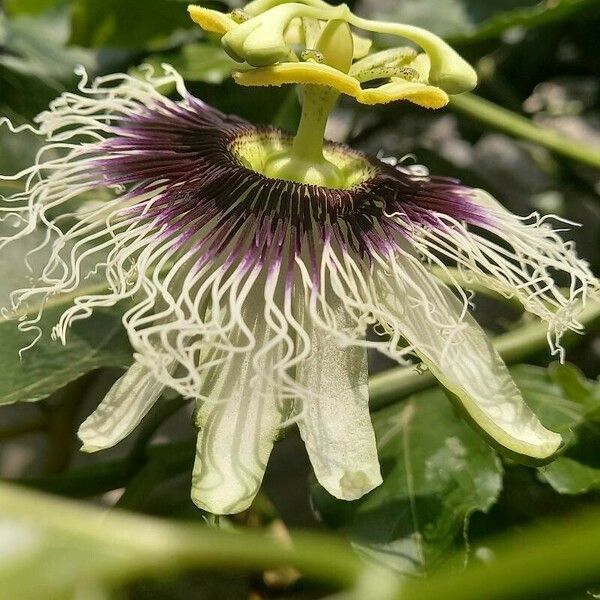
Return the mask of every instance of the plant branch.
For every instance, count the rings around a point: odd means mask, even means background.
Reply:
[[[572,140],[566,139],[564,135],[537,124],[520,115],[473,94],[453,95],[449,107],[485,124],[516,137],[538,144],[566,157],[584,164],[600,169],[600,150]]]
[[[233,533],[192,523],[181,524],[114,511],[109,514],[105,511],[2,483],[0,487],[0,509],[4,517],[14,523],[24,523],[44,533],[45,555],[54,556],[64,550],[64,540],[70,540],[83,550],[91,547],[103,560],[86,561],[74,559],[69,568],[62,568],[60,578],[53,577],[53,597],[70,590],[80,581],[87,578],[113,585],[144,577],[151,577],[192,568],[252,571],[278,567],[294,567],[310,578],[337,586],[348,587],[354,585],[367,569],[345,541],[329,535],[313,533],[297,533],[292,536],[292,544],[283,544],[267,537],[264,533],[250,530],[238,530]],[[36,597],[40,590],[36,576],[23,579],[20,575],[22,569],[29,568],[34,573],[42,555],[37,546],[31,558],[20,556],[12,562],[9,572],[0,568],[3,590],[18,587],[22,600]],[[391,576],[381,578],[388,581],[397,579]],[[20,559],[25,565],[14,565]]]
[[[244,571],[256,571],[280,567],[295,567],[307,577],[325,583],[355,590],[344,597],[365,600],[478,600],[483,596],[488,600],[513,600],[532,597],[554,597],[598,583],[600,568],[600,514],[598,510],[543,524],[488,542],[494,553],[494,560],[488,564],[474,563],[465,570],[444,570],[426,580],[406,579],[402,583],[389,571],[364,564],[342,539],[318,533],[291,532],[291,544],[283,544],[256,530],[238,529],[232,532],[190,523],[182,524],[115,511],[109,512],[5,484],[0,484],[0,510],[6,523],[27,527],[38,541],[30,552],[22,550],[12,558],[8,567],[0,568],[0,580],[5,592],[17,591],[22,600],[38,599],[41,590],[46,598],[61,598],[84,580],[113,586],[141,578],[169,574],[193,568]],[[61,565],[60,577],[55,576],[55,565]],[[75,554],[68,552],[74,544],[78,550]],[[88,559],[88,552],[93,552],[93,560]]]

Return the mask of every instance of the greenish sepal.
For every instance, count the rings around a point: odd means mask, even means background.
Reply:
[[[491,446],[503,456],[509,458],[518,463],[528,466],[538,467],[551,463],[564,451],[565,446],[564,439],[561,443],[551,454],[535,456],[526,453],[515,444],[511,440],[508,436],[502,440],[499,436],[493,436],[490,432],[486,430],[484,425],[476,420],[469,412],[458,395],[452,392],[438,382],[442,390],[466,422]]]

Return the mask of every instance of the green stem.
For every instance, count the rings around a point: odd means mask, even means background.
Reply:
[[[494,550],[494,560],[488,564],[474,563],[465,570],[448,570],[439,572],[428,580],[405,579],[400,587],[396,578],[388,571],[373,572],[352,552],[346,543],[329,535],[292,532],[292,545],[281,544],[256,531],[239,529],[234,533],[190,523],[182,524],[98,509],[3,484],[0,488],[0,509],[7,523],[22,523],[36,532],[45,533],[33,553],[18,553],[11,559],[10,568],[0,569],[3,589],[7,596],[29,600],[43,596],[57,598],[86,580],[113,586],[141,578],[168,574],[192,568],[252,571],[288,566],[297,568],[310,578],[337,586],[350,587],[360,582],[369,583],[357,597],[373,600],[377,598],[395,598],[399,600],[479,600],[484,593],[486,600],[514,600],[533,597],[556,597],[597,583],[600,570],[600,513],[596,510],[557,522],[545,523],[527,531],[516,533],[488,543]],[[54,560],[60,567],[60,578],[52,568],[52,578],[46,573]],[[93,548],[94,560],[86,560],[85,555]],[[68,552],[69,548],[80,548],[80,556]]]
[[[269,175],[305,183],[309,183],[331,187],[343,187],[344,178],[339,168],[324,157],[323,150],[325,131],[329,116],[339,97],[338,93],[324,86],[306,85],[303,88],[303,96],[301,118],[297,131],[290,149],[273,157],[271,164],[272,168]]]
[[[232,533],[191,523],[181,524],[116,512],[107,515],[105,510],[89,507],[2,483],[0,487],[0,511],[13,522],[22,521],[46,533],[50,553],[60,552],[62,540],[70,540],[80,548],[92,547],[103,560],[76,563],[69,569],[63,569],[60,576],[51,582],[66,592],[78,581],[90,580],[113,584],[193,568],[252,571],[278,567],[293,566],[310,578],[337,586],[347,587],[355,584],[366,568],[346,542],[328,535],[312,533],[295,533],[289,546],[273,540],[262,533],[249,530],[238,530]],[[39,597],[39,588],[35,576],[26,581],[21,578],[19,568],[11,563],[13,576],[4,572],[2,579],[4,589],[12,590],[11,584],[20,590],[19,598],[25,599]],[[53,540],[57,540],[58,547],[53,550]]]
[[[479,121],[506,133],[541,145],[559,154],[587,165],[600,169],[600,150],[565,138],[563,134],[548,129],[535,123],[524,117],[477,96],[472,94],[464,94],[451,97],[450,107]]]
[[[420,373],[413,367],[398,367],[375,375],[369,379],[370,405],[372,411],[378,410],[395,402],[400,398],[407,395],[435,385],[436,380],[430,372]],[[498,336],[494,340],[494,346],[507,364],[515,363],[534,353],[544,349],[547,345],[547,324],[543,322],[533,322]],[[596,327],[600,322],[600,303],[590,301],[588,305],[579,316],[579,320],[590,330]],[[566,345],[573,344],[581,341],[582,337],[569,332],[562,341]]]
[[[336,188],[343,187],[344,178],[340,169],[323,156],[324,133],[329,114],[333,107],[339,95],[325,86],[305,85],[303,92],[303,102],[301,119],[298,130],[291,147],[275,153],[268,157],[263,168],[263,172],[266,176],[309,184],[319,185]]]

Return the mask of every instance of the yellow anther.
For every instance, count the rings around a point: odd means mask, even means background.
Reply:
[[[350,73],[355,76],[359,77],[360,73],[386,67],[391,67],[404,66],[408,65],[416,58],[418,53],[415,49],[408,47],[398,47],[374,53],[363,58],[353,64]]]
[[[357,79],[325,64],[309,63],[285,63],[267,67],[259,68],[233,74],[235,80],[238,84],[246,86],[280,86],[286,84],[310,84],[328,86],[343,94],[353,97],[360,103],[372,105],[387,103],[399,100],[407,100],[427,108],[440,108],[448,104],[448,96],[442,89],[424,83],[411,82],[398,78],[394,78],[388,83],[376,88],[363,89]]]

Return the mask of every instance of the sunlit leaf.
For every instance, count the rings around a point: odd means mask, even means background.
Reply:
[[[494,505],[502,488],[502,468],[494,451],[463,422],[440,390],[434,389],[415,394],[406,400],[374,414],[373,422],[377,435],[380,460],[385,483],[358,502],[348,503],[337,501],[316,485],[313,497],[316,511],[326,524],[345,533],[360,550],[404,573],[428,574],[441,565],[467,529],[469,517],[475,511],[486,511]],[[572,365],[555,365],[548,369],[519,364],[510,371],[527,402],[545,426],[562,434],[566,445],[566,456],[538,470],[539,476],[561,494],[577,494],[600,488],[600,426],[591,419],[600,401],[600,384],[585,379]]]
[[[373,420],[377,438],[384,483],[359,502],[345,503],[335,500],[320,488],[315,489],[314,500],[316,511],[326,523],[343,531],[362,552],[404,573],[425,574],[440,566],[465,530],[470,516],[474,511],[487,511],[495,502],[502,488],[502,467],[495,452],[463,422],[443,393],[437,389],[413,395],[405,401],[375,414]]]
[[[566,444],[565,454],[553,462],[539,469],[540,479],[551,485],[557,493],[572,495],[586,493],[600,488],[600,423],[597,418],[600,407],[600,383],[586,379],[573,365],[562,365],[554,364],[548,371],[533,367],[522,367],[518,369],[521,389],[534,409],[547,421],[552,421],[556,429],[571,433],[565,438]]]
[[[0,12],[0,39],[3,46],[0,50],[0,108],[3,104],[19,115],[30,118],[45,108],[50,100],[61,92],[73,85],[76,80],[74,70],[77,65],[83,65],[89,70],[94,70],[96,65],[95,55],[91,52],[80,48],[64,47],[69,34],[67,13],[62,12],[40,17],[24,16],[8,19]]]
[[[573,430],[585,422],[586,407],[577,396],[566,393],[564,388],[552,378],[548,370],[542,368],[525,365],[520,365],[512,368],[511,372],[528,404],[538,416],[546,427],[561,434],[566,445],[572,444],[574,440]],[[565,365],[565,369],[573,369]]]
[[[43,12],[47,10],[66,5],[69,0],[4,0],[4,7],[8,15],[13,16],[21,14],[35,14]]]
[[[572,495],[586,493],[591,491],[600,490],[600,461],[595,467],[587,465],[568,457],[561,457],[549,465],[540,469],[542,479],[551,485],[558,493]]]

